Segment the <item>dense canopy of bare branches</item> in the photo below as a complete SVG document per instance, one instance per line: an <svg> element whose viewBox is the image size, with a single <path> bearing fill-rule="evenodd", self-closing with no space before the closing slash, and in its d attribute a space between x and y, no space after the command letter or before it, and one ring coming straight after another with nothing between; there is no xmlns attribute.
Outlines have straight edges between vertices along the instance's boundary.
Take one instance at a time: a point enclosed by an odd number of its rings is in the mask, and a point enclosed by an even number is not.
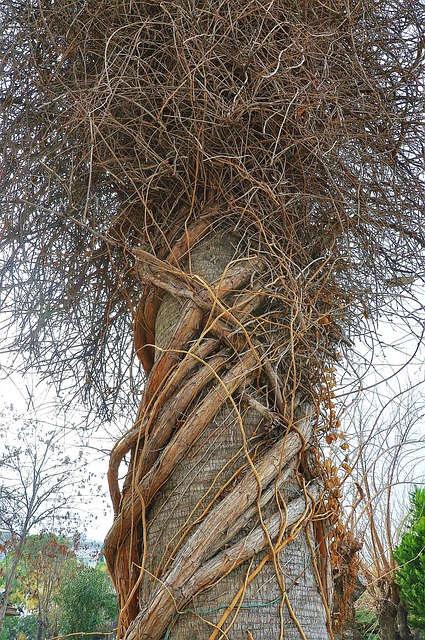
<svg viewBox="0 0 425 640"><path fill-rule="evenodd" d="M308 358L333 357L340 322L353 337L381 303L383 294L398 292L391 284L407 286L423 269L423 95L423 4L415 0L296 2L289 0L237 2L206 2L44 1L9 0L3 7L1 111L2 169L2 309L12 309L19 326L18 347L32 354L29 361L52 373L65 387L76 383L107 401L115 397L129 362L128 321L141 296L134 278L134 247L165 254L186 224L219 213L221 227L239 231L248 253L264 256L276 286L270 290L275 312L292 317L294 333L301 332L298 367ZM277 302L281 278L287 282L288 298Z"/></svg>

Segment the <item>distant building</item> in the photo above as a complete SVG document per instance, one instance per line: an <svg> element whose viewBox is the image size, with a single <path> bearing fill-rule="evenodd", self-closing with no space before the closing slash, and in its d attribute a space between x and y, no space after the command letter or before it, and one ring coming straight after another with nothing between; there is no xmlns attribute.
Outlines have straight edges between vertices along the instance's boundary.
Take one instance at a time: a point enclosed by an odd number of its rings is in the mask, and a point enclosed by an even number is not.
<svg viewBox="0 0 425 640"><path fill-rule="evenodd" d="M88 539L82 536L74 548L77 559L81 562L86 566L91 567L95 567L99 562L103 561L103 545L101 542Z"/></svg>

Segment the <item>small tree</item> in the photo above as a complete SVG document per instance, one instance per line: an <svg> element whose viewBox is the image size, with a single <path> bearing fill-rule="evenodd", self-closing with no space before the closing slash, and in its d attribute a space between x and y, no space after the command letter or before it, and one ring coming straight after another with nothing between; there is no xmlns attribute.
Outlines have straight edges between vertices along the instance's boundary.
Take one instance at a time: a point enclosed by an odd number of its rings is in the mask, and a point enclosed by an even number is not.
<svg viewBox="0 0 425 640"><path fill-rule="evenodd" d="M411 495L411 507L407 530L404 534L399 545L394 549L394 555L398 565L396 580L400 588L402 597L411 616L412 627L425 631L425 488L415 488Z"/></svg>
<svg viewBox="0 0 425 640"><path fill-rule="evenodd" d="M69 571L71 564L75 559L75 554L69 543L53 534L29 536L26 541L18 568L16 584L23 597L23 603L26 610L34 614L37 620L37 630L33 637L42 640L47 636L52 637L58 634L58 609L55 601L61 582Z"/></svg>
<svg viewBox="0 0 425 640"><path fill-rule="evenodd" d="M4 534L3 550L7 553L10 560L3 572L4 597L0 607L0 631L5 615L7 604L11 594L18 567L27 537L30 532L42 528L57 529L70 524L72 506L74 502L72 487L80 481L85 466L81 455L77 453L74 458L70 457L65 449L63 438L63 429L58 426L45 426L35 419L20 420L12 413L7 416L0 431L0 441L2 453L0 457L0 528Z"/></svg>
<svg viewBox="0 0 425 640"><path fill-rule="evenodd" d="M98 632L103 633L111 630L118 615L117 598L107 574L99 568L92 568L79 565L75 565L74 569L62 583L58 599L62 617L60 627L60 633L69 634L81 633L81 636L76 636L76 640L86 633Z"/></svg>

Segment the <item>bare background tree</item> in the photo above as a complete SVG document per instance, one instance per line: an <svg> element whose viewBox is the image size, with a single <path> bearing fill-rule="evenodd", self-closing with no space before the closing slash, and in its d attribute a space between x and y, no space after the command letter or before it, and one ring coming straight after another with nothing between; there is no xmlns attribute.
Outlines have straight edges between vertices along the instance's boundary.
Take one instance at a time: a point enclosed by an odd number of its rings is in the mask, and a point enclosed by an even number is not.
<svg viewBox="0 0 425 640"><path fill-rule="evenodd" d="M393 552L400 539L403 522L408 513L410 502L409 494L415 485L424 482L425 437L423 426L425 410L422 394L423 381L419 380L414 385L404 381L405 386L396 393L388 386L380 385L377 390L367 393L350 414L350 424L346 424L351 445L343 463L340 452L339 461L349 472L345 486L346 499L351 495L351 503L346 506L346 526L362 546L356 562L367 591L363 599L372 612L376 612L381 637L385 640L413 640L413 634L408 625L406 605L400 598L400 590L396 582L396 564Z"/></svg>
<svg viewBox="0 0 425 640"><path fill-rule="evenodd" d="M9 412L4 411L1 417L0 436L1 451L0 460L0 528L2 535L3 552L8 553L11 561L6 567L5 586L0 609L0 630L3 623L16 572L27 537L30 532L39 532L44 530L72 533L81 528L81 521L78 517L76 506L83 497L88 498L88 493L84 487L85 483L90 483L90 475L86 470L85 452L68 451L65 443L63 426L43 424L35 419L20 420L13 410Z"/></svg>
<svg viewBox="0 0 425 640"><path fill-rule="evenodd" d="M27 363L50 375L71 400L81 397L107 417L119 399L137 397L143 375L132 369L135 352L147 379L134 426L116 443L111 456L109 479L116 519L104 549L121 601L120 638L251 638L322 639L332 636L330 547L353 546L338 523L340 493L338 471L320 453L321 440L333 439L339 428L333 397L336 364L346 357L350 342L366 334L373 341L379 316L390 311L393 297L412 297L412 283L423 275L423 79L424 5L417 0L373 2L329 1L171 2L79 1L30 4L15 0L3 7L2 158L2 303L13 347L27 354Z"/></svg>

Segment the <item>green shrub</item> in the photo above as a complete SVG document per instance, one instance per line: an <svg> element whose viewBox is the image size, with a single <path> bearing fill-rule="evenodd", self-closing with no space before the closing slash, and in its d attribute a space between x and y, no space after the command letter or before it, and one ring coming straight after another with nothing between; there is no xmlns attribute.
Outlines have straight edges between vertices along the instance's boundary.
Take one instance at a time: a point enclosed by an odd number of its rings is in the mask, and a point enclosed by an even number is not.
<svg viewBox="0 0 425 640"><path fill-rule="evenodd" d="M425 631L425 489L416 487L411 495L411 507L407 530L404 534L399 545L394 549L394 556L398 564L396 579L401 591L401 596L409 613L409 620L411 627Z"/></svg>
<svg viewBox="0 0 425 640"><path fill-rule="evenodd" d="M61 611L60 630L61 634L76 633L90 633L97 632L101 634L112 630L118 614L117 607L117 599L108 575L99 569L78 565L62 583L57 600ZM75 640L81 636L75 636Z"/></svg>

